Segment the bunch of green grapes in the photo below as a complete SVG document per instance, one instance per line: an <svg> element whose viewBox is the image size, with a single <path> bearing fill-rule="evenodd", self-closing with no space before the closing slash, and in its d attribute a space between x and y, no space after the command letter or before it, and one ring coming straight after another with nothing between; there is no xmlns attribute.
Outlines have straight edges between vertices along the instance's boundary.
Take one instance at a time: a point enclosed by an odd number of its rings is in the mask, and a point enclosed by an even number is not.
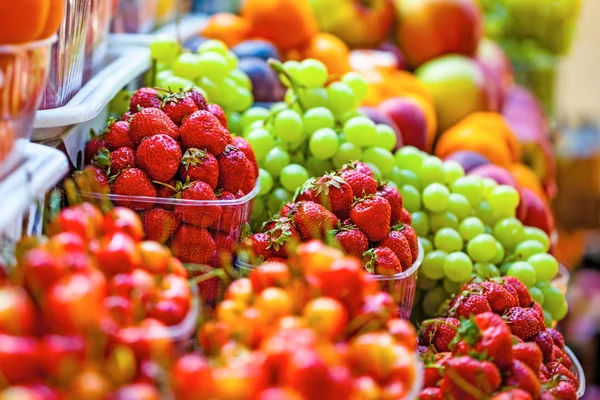
<svg viewBox="0 0 600 400"><path fill-rule="evenodd" d="M412 225L419 236L425 251L424 260L419 270L418 284L420 299L414 304L421 304L423 314L428 317L434 316L442 304L451 296L458 293L463 284L472 280L479 281L507 275L516 277L530 289L532 297L543 306L548 325L566 316L567 306L563 293L551 285L551 281L557 276L559 267L557 260L548 253L551 244L548 235L538 228L525 226L514 216L521 199L516 189L507 185L498 185L494 180L471 175L466 176L463 167L455 161L443 161L437 157L429 155L413 147L403 147L395 155L396 166L384 178L396 183L403 197L404 207L412 213Z"/></svg>
<svg viewBox="0 0 600 400"><path fill-rule="evenodd" d="M295 191L310 177L322 175L328 171L338 168L351 161L359 160L367 163L377 176L390 173L395 165L393 153L397 139L394 130L386 125L374 123L357 110L367 93L367 84L362 76L355 72L347 73L338 80L332 81L324 64L314 59L308 59L301 62L289 61L283 64L272 60L272 66L280 75L283 84L289 87L284 102L274 104L270 109L257 107L249 109L241 116L239 129L252 146L256 155L260 169L261 193L254 203L253 220L258 224L268 219L269 215L279 212L283 204L291 200Z"/></svg>

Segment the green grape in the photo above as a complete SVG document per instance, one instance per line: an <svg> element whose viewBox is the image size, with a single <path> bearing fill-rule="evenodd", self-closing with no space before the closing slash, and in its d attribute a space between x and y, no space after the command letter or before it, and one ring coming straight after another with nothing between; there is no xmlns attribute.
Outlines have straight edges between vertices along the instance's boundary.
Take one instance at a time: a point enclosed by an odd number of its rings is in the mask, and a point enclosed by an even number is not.
<svg viewBox="0 0 600 400"><path fill-rule="evenodd" d="M296 77L297 72L301 64L297 61L291 60L283 63L283 68L286 72L288 74L293 78L291 79L295 79ZM292 86L291 83L287 77L283 74L281 74L280 79L283 85L289 88L290 87Z"/></svg>
<svg viewBox="0 0 600 400"><path fill-rule="evenodd" d="M343 113L340 117L338 114L337 120L342 126L351 119L357 117L364 117L365 115L358 110L352 110L354 111L350 111Z"/></svg>
<svg viewBox="0 0 600 400"><path fill-rule="evenodd" d="M445 180L444 165L442 161L437 157L433 156L429 156L424 159L422 163L420 177L424 187L430 184L435 183L443 184Z"/></svg>
<svg viewBox="0 0 600 400"><path fill-rule="evenodd" d="M533 255L541 253L545 253L546 251L543 244L535 240L527 240L518 244L515 248L514 253L518 256L520 260L527 260Z"/></svg>
<svg viewBox="0 0 600 400"><path fill-rule="evenodd" d="M290 164L285 167L281 170L280 180L283 187L289 191L293 192L305 182L309 177L308 171L300 165L296 164Z"/></svg>
<svg viewBox="0 0 600 400"><path fill-rule="evenodd" d="M365 148L373 145L377 131L376 126L368 117L360 116L351 119L344 124L343 131L345 140L358 146Z"/></svg>
<svg viewBox="0 0 600 400"><path fill-rule="evenodd" d="M565 300L561 305L560 308L555 311L556 312L551 313L553 320L560 321L565 318L568 312L568 304Z"/></svg>
<svg viewBox="0 0 600 400"><path fill-rule="evenodd" d="M428 156L423 152L416 148L412 146L406 146L401 148L397 151L395 155L396 161L396 166L400 169L407 169L413 172L418 175L420 174L422 165L424 158Z"/></svg>
<svg viewBox="0 0 600 400"><path fill-rule="evenodd" d="M471 239L469 241L467 245L467 252L471 258L477 262L482 262L480 263L488 262L493 259L496 254L497 249L496 246L496 239L491 235L483 233L478 235Z"/></svg>
<svg viewBox="0 0 600 400"><path fill-rule="evenodd" d="M374 177L376 180L380 180L382 179L382 175L378 167L374 164L369 162L365 162L366 165L370 168L373 173Z"/></svg>
<svg viewBox="0 0 600 400"><path fill-rule="evenodd" d="M395 182L391 181L389 181L388 180L387 185L392 187L397 190L399 190L399 189Z"/></svg>
<svg viewBox="0 0 600 400"><path fill-rule="evenodd" d="M423 248L424 252L424 254L427 254L433 251L433 245L430 240L424 237L419 237L419 240Z"/></svg>
<svg viewBox="0 0 600 400"><path fill-rule="evenodd" d="M229 50L227 46L224 42L215 39L211 39L206 41L199 45L196 51L199 54L207 52L214 52L220 54L224 56Z"/></svg>
<svg viewBox="0 0 600 400"><path fill-rule="evenodd" d="M362 153L361 148L349 142L341 143L336 154L334 155L332 160L335 167L339 169L345 164L355 160L360 160L362 157Z"/></svg>
<svg viewBox="0 0 600 400"><path fill-rule="evenodd" d="M423 274L419 267L419 275L417 281L417 286L419 289L428 290L435 288L437 284L437 281L435 280L430 279L423 275Z"/></svg>
<svg viewBox="0 0 600 400"><path fill-rule="evenodd" d="M276 102L271 106L269 110L270 110L272 114L276 114L284 110L288 109L288 107L287 103L283 102Z"/></svg>
<svg viewBox="0 0 600 400"><path fill-rule="evenodd" d="M335 130L328 128L323 128L316 131L309 139L309 148L313 156L321 160L326 160L332 157L338 151L339 145L339 140Z"/></svg>
<svg viewBox="0 0 600 400"><path fill-rule="evenodd" d="M467 198L472 206L478 205L483 198L483 185L480 178L475 176L466 176L456 179L451 185L451 189L453 193L461 194Z"/></svg>
<svg viewBox="0 0 600 400"><path fill-rule="evenodd" d="M318 107L307 110L303 117L304 132L309 135L311 135L318 130L324 128L328 128L333 129L335 126L335 119L333 115L329 109L322 107Z"/></svg>
<svg viewBox="0 0 600 400"><path fill-rule="evenodd" d="M451 280L455 282L464 282L469 279L473 271L473 264L469 256L462 252L454 252L448 255L444 263L444 271L446 276Z"/></svg>
<svg viewBox="0 0 600 400"><path fill-rule="evenodd" d="M228 77L231 79L240 87L250 91L252 90L252 83L250 79L245 73L240 70L235 69L230 72Z"/></svg>
<svg viewBox="0 0 600 400"><path fill-rule="evenodd" d="M475 215L483 221L487 225L493 226L497 219L493 212L491 207L486 200L483 200L473 208Z"/></svg>
<svg viewBox="0 0 600 400"><path fill-rule="evenodd" d="M132 97L132 93L126 89L122 89L109 103L109 112L119 115L123 115L129 110L131 97Z"/></svg>
<svg viewBox="0 0 600 400"><path fill-rule="evenodd" d="M436 248L444 251L450 253L461 250L463 246L463 242L462 238L459 233L455 230L451 228L442 228L435 233L434 240L434 244Z"/></svg>
<svg viewBox="0 0 600 400"><path fill-rule="evenodd" d="M232 79L226 78L217 83L220 87L222 96L221 101L221 105L224 107L229 107L236 102L236 97L238 93L238 89L236 84Z"/></svg>
<svg viewBox="0 0 600 400"><path fill-rule="evenodd" d="M219 103L222 96L221 90L217 84L212 80L207 77L203 77L199 80L198 85L206 92L207 96L207 101L209 100L215 103ZM163 85L163 87L170 87L167 85Z"/></svg>
<svg viewBox="0 0 600 400"><path fill-rule="evenodd" d="M538 303L542 306L544 305L544 296L542 290L537 287L531 287L533 288L529 288L530 296L531 294L532 299Z"/></svg>
<svg viewBox="0 0 600 400"><path fill-rule="evenodd" d="M456 161L451 160L443 162L444 181L446 185L450 185L458 179L464 176L465 172L462 166Z"/></svg>
<svg viewBox="0 0 600 400"><path fill-rule="evenodd" d="M290 153L290 162L295 164L304 165L306 161L304 152L302 151L296 151Z"/></svg>
<svg viewBox="0 0 600 400"><path fill-rule="evenodd" d="M420 236L426 236L429 232L430 228L429 223L429 216L424 212L418 211L412 214L412 221L411 225L416 232Z"/></svg>
<svg viewBox="0 0 600 400"><path fill-rule="evenodd" d="M254 220L258 220L258 219L265 211L265 202L262 198L258 198L254 200L253 204L252 215L252 219Z"/></svg>
<svg viewBox="0 0 600 400"><path fill-rule="evenodd" d="M430 214L430 228L432 232L436 232L440 229L447 227L457 230L459 227L459 221L457 217L453 214L447 211L443 212Z"/></svg>
<svg viewBox="0 0 600 400"><path fill-rule="evenodd" d="M460 291L463 284L463 282L455 282L448 277L446 276L443 280L443 285L444 289L449 295L456 294Z"/></svg>
<svg viewBox="0 0 600 400"><path fill-rule="evenodd" d="M484 190L484 198L489 201L490 198L494 189L498 186L498 184L495 180L486 177L482 179Z"/></svg>
<svg viewBox="0 0 600 400"><path fill-rule="evenodd" d="M421 266L421 271L423 275L430 279L437 280L442 279L445 275L443 266L447 255L446 251L439 250L435 250L425 255L423 262Z"/></svg>
<svg viewBox="0 0 600 400"><path fill-rule="evenodd" d="M548 286L541 289L542 293L544 297L544 309L551 313L553 315L559 310L566 301L563 293L558 289L551 286Z"/></svg>
<svg viewBox="0 0 600 400"><path fill-rule="evenodd" d="M239 61L237 57L233 52L229 51L227 51L227 52L224 56L228 66L230 70L230 72L234 70L238 67ZM248 89L251 90L251 87Z"/></svg>
<svg viewBox="0 0 600 400"><path fill-rule="evenodd" d="M477 236L485 233L484 224L479 218L475 217L467 217L461 221L458 229L460 233L464 240L469 241Z"/></svg>
<svg viewBox="0 0 600 400"><path fill-rule="evenodd" d="M168 77L161 82L161 87L171 90L172 92L176 92L187 91L195 87L194 82L177 76Z"/></svg>
<svg viewBox="0 0 600 400"><path fill-rule="evenodd" d="M528 287L532 287L536 282L536 274L534 268L528 263L523 261L519 261L511 264L507 271L507 275L515 277L524 283Z"/></svg>
<svg viewBox="0 0 600 400"><path fill-rule="evenodd" d="M197 58L196 65L198 77L199 76L207 77L211 79L218 79L224 76L228 73L230 69L228 65L227 61L224 56L214 52L207 52L196 56Z"/></svg>
<svg viewBox="0 0 600 400"><path fill-rule="evenodd" d="M550 240L547 234L542 230L538 228L534 227L524 227L524 240L536 240L544 245L545 251L547 251L550 247Z"/></svg>
<svg viewBox="0 0 600 400"><path fill-rule="evenodd" d="M241 124L242 115L239 113L234 111L227 113L228 130L233 134L238 135L243 131Z"/></svg>
<svg viewBox="0 0 600 400"><path fill-rule="evenodd" d="M496 252L494 258L489 262L495 265L499 264L504 260L505 256L505 252L504 248L501 243L497 240L496 241Z"/></svg>
<svg viewBox="0 0 600 400"><path fill-rule="evenodd" d="M356 72L349 72L342 77L342 82L346 83L352 90L356 98L359 103L367 96L368 89L368 85L364 77L360 74Z"/></svg>
<svg viewBox="0 0 600 400"><path fill-rule="evenodd" d="M275 141L273 137L270 132L263 128L253 129L253 130L249 132L246 138L251 145L258 161L262 161L275 145Z"/></svg>
<svg viewBox="0 0 600 400"><path fill-rule="evenodd" d="M260 186L261 184L259 195L263 196L267 194L272 190L274 182L272 175L269 172L262 168L259 168L259 176Z"/></svg>
<svg viewBox="0 0 600 400"><path fill-rule="evenodd" d="M489 279L493 278L500 277L500 272L498 268L494 265L490 263L479 263L479 262L474 264L474 272L480 277L485 279Z"/></svg>
<svg viewBox="0 0 600 400"><path fill-rule="evenodd" d="M158 83L163 81L167 78L170 77L175 76L174 72L171 70L164 70L156 73L156 83L158 86ZM145 78L149 80L145 83L150 86L154 85L150 82L150 80L151 76L148 73Z"/></svg>
<svg viewBox="0 0 600 400"><path fill-rule="evenodd" d="M379 147L368 147L363 153L362 161L367 163L374 164L379 170L381 175L386 175L390 173L394 167L395 163L393 154L389 151Z"/></svg>
<svg viewBox="0 0 600 400"><path fill-rule="evenodd" d="M512 249L519 243L522 241L523 233L523 225L518 219L514 218L506 218L496 223L493 229L493 233L496 238L505 248Z"/></svg>
<svg viewBox="0 0 600 400"><path fill-rule="evenodd" d="M393 151L396 146L397 142L397 137L395 132L390 126L383 124L376 124L376 134L374 144L376 146L384 149L388 151ZM395 158L394 161L395 166Z"/></svg>
<svg viewBox="0 0 600 400"><path fill-rule="evenodd" d="M415 212L420 210L421 206L421 196L418 190L414 186L410 185L403 185L400 189L400 193L402 194L403 200L403 205L410 213Z"/></svg>
<svg viewBox="0 0 600 400"><path fill-rule="evenodd" d="M474 273L472 273L468 280L470 282L475 283L479 283L483 282L483 279L476 274Z"/></svg>
<svg viewBox="0 0 600 400"><path fill-rule="evenodd" d="M248 134L254 130L259 129L263 129L264 127L264 122L266 121L260 120L256 121L255 121L248 126L243 129L243 136L247 138ZM268 133L271 134L271 132Z"/></svg>
<svg viewBox="0 0 600 400"><path fill-rule="evenodd" d="M550 313L545 310L543 310L544 316L544 321L547 328L548 328L552 327L553 323L553 319Z"/></svg>
<svg viewBox="0 0 600 400"><path fill-rule="evenodd" d="M196 54L186 52L179 55L173 63L173 72L176 76L193 81L194 80L201 76L198 67L200 56Z"/></svg>
<svg viewBox="0 0 600 400"><path fill-rule="evenodd" d="M417 188L421 187L419 179L417 175L413 171L405 169L399 169L396 165L390 173L387 178L393 181L400 187L404 185L411 185Z"/></svg>
<svg viewBox="0 0 600 400"><path fill-rule="evenodd" d="M432 290L427 292L423 299L423 309L425 313L428 317L432 317L436 315L440 307L446 299L447 295L443 287L437 287Z"/></svg>
<svg viewBox="0 0 600 400"><path fill-rule="evenodd" d="M277 188L268 196L267 205L270 212L274 214L279 212L284 205L292 200L291 196L289 192L282 188Z"/></svg>
<svg viewBox="0 0 600 400"><path fill-rule="evenodd" d="M500 265L499 269L502 275L504 276L508 274L508 270L512 264L511 262L507 262Z"/></svg>
<svg viewBox="0 0 600 400"><path fill-rule="evenodd" d="M159 62L168 65L172 63L178 56L181 52L181 47L178 41L172 37L162 36L156 38L150 45L151 57Z"/></svg>
<svg viewBox="0 0 600 400"><path fill-rule="evenodd" d="M472 209L470 204L466 197L460 194L455 193L451 193L449 197L448 211L456 215L459 219L463 219L470 215Z"/></svg>
<svg viewBox="0 0 600 400"><path fill-rule="evenodd" d="M300 97L306 109L310 109L318 107L327 107L329 103L328 95L326 89L322 88L310 88L306 89L301 89L300 93Z"/></svg>
<svg viewBox="0 0 600 400"><path fill-rule="evenodd" d="M349 85L343 82L334 82L327 87L327 92L329 100L329 104L331 109L338 113L343 113L351 110L356 107L356 99L354 93Z"/></svg>
<svg viewBox="0 0 600 400"><path fill-rule="evenodd" d="M311 175L320 176L324 174L333 169L332 163L328 160L321 160L315 157L309 157L305 163L305 165Z"/></svg>
<svg viewBox="0 0 600 400"><path fill-rule="evenodd" d="M533 255L527 259L527 262L532 265L536 273L537 279L540 281L549 281L553 279L557 276L559 270L559 266L558 262L555 257L549 254L545 253L542 253Z"/></svg>
<svg viewBox="0 0 600 400"><path fill-rule="evenodd" d="M302 117L296 112L290 109L286 109L278 113L274 119L274 132L277 137L284 142L289 143L298 142L304 138L304 131Z"/></svg>
<svg viewBox="0 0 600 400"><path fill-rule="evenodd" d="M504 212L513 212L517 207L520 201L520 197L517 191L512 186L506 185L500 185L493 189L491 194L488 200L492 209L496 215L505 215Z"/></svg>
<svg viewBox="0 0 600 400"><path fill-rule="evenodd" d="M280 147L275 147L269 151L267 155L266 155L262 164L265 170L267 170L273 177L277 178L281 172L283 168L290 164L290 156L285 150Z"/></svg>
<svg viewBox="0 0 600 400"><path fill-rule="evenodd" d="M231 107L235 111L242 112L250 108L254 101L252 93L249 90L239 87L237 89L237 95L234 102L232 103Z"/></svg>
<svg viewBox="0 0 600 400"><path fill-rule="evenodd" d="M311 88L318 88L323 86L326 82L328 78L328 72L326 66L320 61L313 59L306 59L301 62L295 74L295 77L301 85Z"/></svg>
<svg viewBox="0 0 600 400"><path fill-rule="evenodd" d="M444 211L448 208L449 202L449 197L450 193L447 187L442 184L438 183L430 183L424 190L422 194L422 198L424 206L429 210L433 212L440 212Z"/></svg>

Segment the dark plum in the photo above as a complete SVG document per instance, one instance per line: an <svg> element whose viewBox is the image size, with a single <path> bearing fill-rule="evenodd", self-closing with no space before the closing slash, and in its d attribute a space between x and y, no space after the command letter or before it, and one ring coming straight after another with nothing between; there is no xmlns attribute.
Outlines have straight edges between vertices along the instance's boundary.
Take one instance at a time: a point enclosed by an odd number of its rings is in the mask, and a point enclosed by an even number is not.
<svg viewBox="0 0 600 400"><path fill-rule="evenodd" d="M248 75L252 82L254 99L257 102L273 102L283 100L284 89L279 80L276 73L271 68L267 62L259 58L251 57L249 58L245 58L240 60L238 68L239 69Z"/></svg>
<svg viewBox="0 0 600 400"><path fill-rule="evenodd" d="M276 47L269 42L262 40L247 40L237 45L231 49L234 54L236 54L239 59L253 57L262 59L266 61L270 58L272 58L280 60L280 56L278 51Z"/></svg>

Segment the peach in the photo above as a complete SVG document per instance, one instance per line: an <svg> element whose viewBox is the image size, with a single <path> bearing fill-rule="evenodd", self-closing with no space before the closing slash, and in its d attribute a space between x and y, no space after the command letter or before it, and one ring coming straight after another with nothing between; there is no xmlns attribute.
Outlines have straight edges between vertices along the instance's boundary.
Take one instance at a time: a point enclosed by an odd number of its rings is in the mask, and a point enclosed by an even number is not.
<svg viewBox="0 0 600 400"><path fill-rule="evenodd" d="M402 142L406 145L414 146L422 150L426 150L428 140L427 135L428 131L427 118L420 104L412 98L407 96L403 97L397 97L386 100L377 108L394 121L400 130L402 137Z"/></svg>

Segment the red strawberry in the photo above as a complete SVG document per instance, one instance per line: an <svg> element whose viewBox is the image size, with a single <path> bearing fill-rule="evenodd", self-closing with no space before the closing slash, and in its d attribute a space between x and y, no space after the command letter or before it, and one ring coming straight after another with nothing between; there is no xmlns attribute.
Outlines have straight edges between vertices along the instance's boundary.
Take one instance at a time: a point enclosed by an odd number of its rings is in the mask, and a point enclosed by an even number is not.
<svg viewBox="0 0 600 400"><path fill-rule="evenodd" d="M423 387L437 387L439 383L442 378L442 366L448 359L452 358L452 354L449 352L442 352L433 354L424 360L424 378Z"/></svg>
<svg viewBox="0 0 600 400"><path fill-rule="evenodd" d="M444 374L440 388L447 398L453 399L470 400L482 399L488 397L500 387L501 381L501 375L497 368L493 363L486 361L479 361L473 358L466 356L463 356L446 360Z"/></svg>
<svg viewBox="0 0 600 400"><path fill-rule="evenodd" d="M536 373L529 368L525 363L515 359L512 363L511 367L507 370L508 374L505 378L503 384L506 386L517 387L529 393L535 399L539 398L540 394L541 386Z"/></svg>
<svg viewBox="0 0 600 400"><path fill-rule="evenodd" d="M353 206L350 213L350 219L371 241L376 242L384 240L388 235L390 224L391 209L388 201L380 196L376 195L364 198L357 201Z"/></svg>
<svg viewBox="0 0 600 400"><path fill-rule="evenodd" d="M205 97L200 91L193 89L185 93L194 101L194 102L197 107L198 110L208 110L207 106L207 102Z"/></svg>
<svg viewBox="0 0 600 400"><path fill-rule="evenodd" d="M574 386L579 388L579 379L566 367L562 364L557 361L553 361L546 364L546 366L553 380L557 377L561 377L561 380L566 380Z"/></svg>
<svg viewBox="0 0 600 400"><path fill-rule="evenodd" d="M128 110L126 113L121 116L120 121L124 121L129 123L131 118L132 118L132 112L131 114Z"/></svg>
<svg viewBox="0 0 600 400"><path fill-rule="evenodd" d="M250 144L247 140L239 136L235 136L231 139L233 140L233 144L245 154L247 158L253 166L256 174L258 174L259 168L254 152Z"/></svg>
<svg viewBox="0 0 600 400"><path fill-rule="evenodd" d="M179 139L180 133L176 124L161 110L157 108L145 108L133 116L130 122L130 136L135 146L139 146L143 139L158 134L164 134L169 136L176 140Z"/></svg>
<svg viewBox="0 0 600 400"><path fill-rule="evenodd" d="M445 398L440 388L434 387L428 387L420 391L419 394L419 400L444 400Z"/></svg>
<svg viewBox="0 0 600 400"><path fill-rule="evenodd" d="M220 206L212 205L186 205L182 204L175 206L175 214L182 222L203 228L210 226L218 220L221 214L221 210ZM210 186L204 182L200 181L196 181L185 185L180 193L181 200L194 200L198 201L205 200L218 200Z"/></svg>
<svg viewBox="0 0 600 400"><path fill-rule="evenodd" d="M533 311L527 308L515 307L510 307L504 316L505 320L506 319L513 334L526 341L537 335L541 330L539 323Z"/></svg>
<svg viewBox="0 0 600 400"><path fill-rule="evenodd" d="M273 251L271 248L271 239L270 235L263 233L255 233L248 238L244 241L242 247L249 253L248 255L253 263L266 260L273 256Z"/></svg>
<svg viewBox="0 0 600 400"><path fill-rule="evenodd" d="M224 111L219 105L215 104L208 104L207 108L209 112L213 114L219 121L222 126L226 129L228 129L228 125L227 118Z"/></svg>
<svg viewBox="0 0 600 400"><path fill-rule="evenodd" d="M216 245L209 232L205 229L187 225L183 225L177 231L172 241L171 246L174 255L179 258L182 262L187 263L205 264L213 259L216 249Z"/></svg>
<svg viewBox="0 0 600 400"><path fill-rule="evenodd" d="M401 215L400 220L403 224L408 225L412 224L412 216L408 210L404 208L403 208L401 212Z"/></svg>
<svg viewBox="0 0 600 400"><path fill-rule="evenodd" d="M555 345L553 346L554 358L553 362L554 361L560 362L562 364L568 369L571 370L573 366L572 362L569 356L562 349Z"/></svg>
<svg viewBox="0 0 600 400"><path fill-rule="evenodd" d="M140 89L134 93L130 101L130 106L129 110L132 114L138 112L140 108L160 108L161 103L158 92L154 89L149 87L145 87Z"/></svg>
<svg viewBox="0 0 600 400"><path fill-rule="evenodd" d="M544 315L544 312L542 308L539 303L533 301L531 306L530 309L531 309L538 320L540 325L540 330L545 330L546 327Z"/></svg>
<svg viewBox="0 0 600 400"><path fill-rule="evenodd" d="M246 169L247 173L241 188L242 195L249 193L255 188L256 182L258 176L256 173L254 168L249 160L246 160L247 167Z"/></svg>
<svg viewBox="0 0 600 400"><path fill-rule="evenodd" d="M279 214L282 217L288 217L294 205L293 203L286 203L282 208Z"/></svg>
<svg viewBox="0 0 600 400"><path fill-rule="evenodd" d="M477 294L469 294L466 296L460 296L455 299L451 305L451 307L449 314L456 317L461 317L468 318L472 315L477 315L486 312L492 312L490 304L485 296Z"/></svg>
<svg viewBox="0 0 600 400"><path fill-rule="evenodd" d="M175 94L169 94L162 99L162 110L176 125L180 126L184 119L196 111L198 111L198 108L195 103L194 100L185 93L179 93Z"/></svg>
<svg viewBox="0 0 600 400"><path fill-rule="evenodd" d="M527 392L517 388L513 388L515 389L510 389L497 394L490 399L492 400L532 400L531 395Z"/></svg>
<svg viewBox="0 0 600 400"><path fill-rule="evenodd" d="M522 362L529 366L534 373L539 373L543 360L542 352L539 347L534 343L528 342L523 343L519 343L512 346L512 352L513 358Z"/></svg>
<svg viewBox="0 0 600 400"><path fill-rule="evenodd" d="M110 193L110 187L109 178L103 170L97 166L93 165L88 165L80 172L76 172L76 174L82 174L85 178L89 180L92 186L94 192L103 193Z"/></svg>
<svg viewBox="0 0 600 400"><path fill-rule="evenodd" d="M119 205L133 209L148 209L152 207L153 201L157 194L156 190L146 173L140 169L136 168L130 168L121 172L112 185L112 193L114 194L128 196L142 196L152 198L152 200L146 199L143 201L136 201L120 200L114 201Z"/></svg>
<svg viewBox="0 0 600 400"><path fill-rule="evenodd" d="M101 149L106 148L106 144L103 138L98 136L94 136L86 145L84 153L85 153L85 164L90 164L96 156L100 151Z"/></svg>
<svg viewBox="0 0 600 400"><path fill-rule="evenodd" d="M424 321L420 327L419 340L419 344L425 346L433 346L437 352L450 352L450 345L456 336L460 323L458 319L452 318L436 318L436 319Z"/></svg>
<svg viewBox="0 0 600 400"><path fill-rule="evenodd" d="M403 224L400 229L401 233L405 236L409 244L413 261L414 262L418 257L418 236L415 230L409 225Z"/></svg>
<svg viewBox="0 0 600 400"><path fill-rule="evenodd" d="M364 255L364 266L370 273L380 275L386 275L390 276L402 272L402 267L398 258L392 250L387 247L379 247L368 250Z"/></svg>
<svg viewBox="0 0 600 400"><path fill-rule="evenodd" d="M512 287L517 294L520 307L530 307L533 300L532 299L527 288L521 281L514 277L510 276L504 276L503 278L505 286Z"/></svg>
<svg viewBox="0 0 600 400"><path fill-rule="evenodd" d="M280 218L280 219L269 224L267 226L266 234L270 236L270 243L269 247L271 250L274 257L286 257L294 251L295 247L301 240L300 234L289 218Z"/></svg>
<svg viewBox="0 0 600 400"><path fill-rule="evenodd" d="M206 151L194 148L189 148L183 156L179 170L179 176L184 182L189 181L203 181L209 185L214 191L217 187L219 176L219 166L217 160L214 155Z"/></svg>
<svg viewBox="0 0 600 400"><path fill-rule="evenodd" d="M231 265L231 258L234 251L234 247L237 241L233 235L224 233L217 233L214 238L216 246L216 251L212 261L211 260L211 265L215 267L222 267L225 265Z"/></svg>
<svg viewBox="0 0 600 400"><path fill-rule="evenodd" d="M220 124L218 119L208 111L199 110L190 115L182 124L180 131L181 135L181 141L184 148L194 148L205 149L217 157L224 151L226 146L229 142L230 138L229 132Z"/></svg>
<svg viewBox="0 0 600 400"><path fill-rule="evenodd" d="M183 188L181 183L174 180L172 180L164 184L157 184L155 185L157 192L157 197L165 199L174 199L179 191ZM169 210L174 210L174 200L169 204L160 202L156 204L163 208Z"/></svg>
<svg viewBox="0 0 600 400"><path fill-rule="evenodd" d="M543 355L543 361L548 362L554 360L554 344L548 330L539 332L536 336L532 338L532 341L536 343L540 349Z"/></svg>
<svg viewBox="0 0 600 400"><path fill-rule="evenodd" d="M369 247L369 242L367 237L355 225L351 225L340 228L342 229L336 231L335 237L337 241L348 255L351 255L360 258L362 257L363 253L367 251Z"/></svg>
<svg viewBox="0 0 600 400"><path fill-rule="evenodd" d="M242 186L251 166L243 152L233 145L227 145L221 155L217 156L217 160L219 165L219 187L234 193L241 189Z"/></svg>
<svg viewBox="0 0 600 400"><path fill-rule="evenodd" d="M488 281L480 283L474 283L469 286L472 291L479 293L485 296L487 299L493 312L498 314L502 314L509 308L518 306L517 301L505 288L503 285L493 281Z"/></svg>
<svg viewBox="0 0 600 400"><path fill-rule="evenodd" d="M401 215L403 207L403 202L402 197L399 191L395 188L387 184L383 184L378 187L377 194L385 198L390 203L391 209L391 224L394 225L401 221Z"/></svg>
<svg viewBox="0 0 600 400"><path fill-rule="evenodd" d="M170 239L180 226L179 220L175 217L174 213L163 208L156 207L149 210L144 213L142 218L146 235L146 239L156 241L164 244Z"/></svg>
<svg viewBox="0 0 600 400"><path fill-rule="evenodd" d="M358 161L353 161L353 162L346 164L342 167L342 171L351 170L355 170L363 174L373 178L374 176L373 172L372 171L369 167L369 166L362 162Z"/></svg>
<svg viewBox="0 0 600 400"><path fill-rule="evenodd" d="M462 321L455 340L457 342L453 349L453 354L464 355L468 355L473 353L480 354L484 354L500 368L505 368L510 366L513 358L512 351L512 340L510 330L500 316L491 312L486 312L469 318Z"/></svg>
<svg viewBox="0 0 600 400"><path fill-rule="evenodd" d="M216 220L211 227L221 232L228 233L233 229L237 229L237 228L241 223L240 219L241 215L240 216L241 211L240 206L232 205L228 206L221 206L221 214L220 218ZM235 200L236 196L231 193L227 191L221 191L215 195L218 200Z"/></svg>
<svg viewBox="0 0 600 400"><path fill-rule="evenodd" d="M413 260L410 246L407 239L404 235L402 231L398 230L391 230L388 235L380 244L382 246L388 247L395 253L399 260L402 267L402 272L408 269L413 265Z"/></svg>
<svg viewBox="0 0 600 400"><path fill-rule="evenodd" d="M122 147L126 147L133 148L134 146L132 141L130 137L129 131L130 127L129 122L123 121L112 121L108 126L104 134L104 140L106 145L109 150L113 151L117 149Z"/></svg>
<svg viewBox="0 0 600 400"><path fill-rule="evenodd" d="M307 187L315 201L321 204L326 208L334 213L339 219L345 219L349 217L353 201L353 194L352 189L348 183L334 173L330 173L318 178Z"/></svg>
<svg viewBox="0 0 600 400"><path fill-rule="evenodd" d="M331 212L321 205L311 201L301 202L296 203L290 212L294 223L300 233L301 237L305 240L316 239L321 239L327 236L328 231L334 229L339 222L338 218Z"/></svg>
<svg viewBox="0 0 600 400"><path fill-rule="evenodd" d="M164 134L157 134L142 141L136 152L136 162L139 167L146 171L152 179L162 182L167 182L174 178L177 173L182 156L181 148L176 140L169 136Z"/></svg>
<svg viewBox="0 0 600 400"><path fill-rule="evenodd" d="M118 173L127 168L136 167L134 151L128 147L122 147L109 153L108 149L101 149L99 153L94 160L95 164L104 169L108 175L113 175Z"/></svg>
<svg viewBox="0 0 600 400"><path fill-rule="evenodd" d="M577 400L577 388L571 383L567 381L558 381L555 386L542 393L541 400Z"/></svg>
<svg viewBox="0 0 600 400"><path fill-rule="evenodd" d="M546 331L551 337L555 345L562 349L565 347L565 341L563 335L555 329L553 328L548 328Z"/></svg>
<svg viewBox="0 0 600 400"><path fill-rule="evenodd" d="M358 170L349 169L347 170L342 170L339 175L349 184L355 197L362 197L375 194L377 190L377 183L375 179L358 171Z"/></svg>

